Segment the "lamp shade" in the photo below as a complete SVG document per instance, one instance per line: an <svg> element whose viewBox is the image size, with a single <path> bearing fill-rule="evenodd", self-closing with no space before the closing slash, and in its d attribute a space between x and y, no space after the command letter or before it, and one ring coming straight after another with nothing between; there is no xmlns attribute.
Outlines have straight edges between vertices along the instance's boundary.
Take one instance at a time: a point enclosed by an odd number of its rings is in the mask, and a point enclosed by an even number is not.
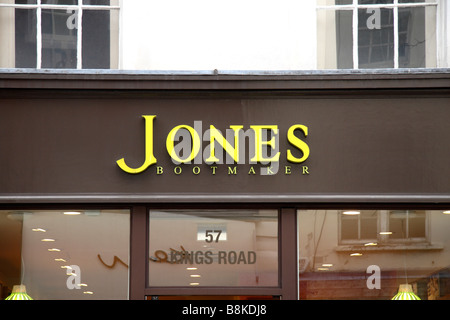
<svg viewBox="0 0 450 320"><path fill-rule="evenodd" d="M13 288L12 293L4 300L33 300L26 292L26 286L24 285L14 285Z"/></svg>
<svg viewBox="0 0 450 320"><path fill-rule="evenodd" d="M399 286L399 290L398 293L391 299L394 300L422 300L413 292L412 287L410 284L402 284Z"/></svg>

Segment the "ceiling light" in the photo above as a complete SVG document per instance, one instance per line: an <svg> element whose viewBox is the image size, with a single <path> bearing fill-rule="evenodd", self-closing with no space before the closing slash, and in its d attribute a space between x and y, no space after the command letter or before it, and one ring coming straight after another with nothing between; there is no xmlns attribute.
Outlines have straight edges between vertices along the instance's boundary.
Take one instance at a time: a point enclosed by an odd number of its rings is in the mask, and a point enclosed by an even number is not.
<svg viewBox="0 0 450 320"><path fill-rule="evenodd" d="M190 285L193 286L197 286L201 284L197 282L196 282L191 282Z"/></svg>
<svg viewBox="0 0 450 320"><path fill-rule="evenodd" d="M94 293L91 291L84 291L83 294L88 294L92 295Z"/></svg>
<svg viewBox="0 0 450 320"><path fill-rule="evenodd" d="M327 271L330 269L326 268L320 267L316 269L319 271Z"/></svg>
<svg viewBox="0 0 450 320"><path fill-rule="evenodd" d="M390 235L393 233L390 231L383 231L378 234L382 235Z"/></svg>
<svg viewBox="0 0 450 320"><path fill-rule="evenodd" d="M46 230L41 228L33 228L32 231L37 232L46 232Z"/></svg>
<svg viewBox="0 0 450 320"><path fill-rule="evenodd" d="M362 256L362 253L351 253L350 256Z"/></svg>
<svg viewBox="0 0 450 320"><path fill-rule="evenodd" d="M62 250L55 248L51 248L49 249L48 250L48 251L53 252L58 252Z"/></svg>
<svg viewBox="0 0 450 320"><path fill-rule="evenodd" d="M447 211L443 211L443 214L450 214L450 210L445 210Z"/></svg>
<svg viewBox="0 0 450 320"><path fill-rule="evenodd" d="M196 270L199 268L195 267L187 267L186 270Z"/></svg>
<svg viewBox="0 0 450 320"><path fill-rule="evenodd" d="M62 258L55 258L54 261L62 262L66 262L66 260Z"/></svg>
<svg viewBox="0 0 450 320"><path fill-rule="evenodd" d="M40 240L43 242L53 242L56 240L54 239L49 238L45 238Z"/></svg>
<svg viewBox="0 0 450 320"><path fill-rule="evenodd" d="M373 242L370 242L363 245L367 246L377 246L377 243Z"/></svg>
<svg viewBox="0 0 450 320"><path fill-rule="evenodd" d="M358 215L361 213L358 211L344 211L343 214L346 215Z"/></svg>
<svg viewBox="0 0 450 320"><path fill-rule="evenodd" d="M334 265L330 263L325 263L321 265L323 266L321 267L331 267Z"/></svg>
<svg viewBox="0 0 450 320"><path fill-rule="evenodd" d="M13 288L12 293L4 300L34 300L27 294L26 290L26 286L24 285L14 285Z"/></svg>
<svg viewBox="0 0 450 320"><path fill-rule="evenodd" d="M410 284L402 284L399 286L399 290L398 293L391 299L394 300L422 300L413 292L412 287Z"/></svg>
<svg viewBox="0 0 450 320"><path fill-rule="evenodd" d="M68 211L63 213L66 215L80 215L81 213L82 212L72 211Z"/></svg>
<svg viewBox="0 0 450 320"><path fill-rule="evenodd" d="M202 275L194 274L192 275L190 275L190 277L195 278L200 278L201 276Z"/></svg>

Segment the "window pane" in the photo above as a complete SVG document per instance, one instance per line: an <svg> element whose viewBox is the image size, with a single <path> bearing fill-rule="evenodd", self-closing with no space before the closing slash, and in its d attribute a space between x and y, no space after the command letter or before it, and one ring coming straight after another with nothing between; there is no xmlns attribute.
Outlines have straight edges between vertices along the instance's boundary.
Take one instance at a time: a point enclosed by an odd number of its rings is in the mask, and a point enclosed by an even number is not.
<svg viewBox="0 0 450 320"><path fill-rule="evenodd" d="M83 32L82 39L82 67L85 69L110 69L110 33L111 35L110 26L110 11L102 10L83 10L82 28Z"/></svg>
<svg viewBox="0 0 450 320"><path fill-rule="evenodd" d="M360 239L369 239L367 240L377 239L377 211L373 210L368 212L365 211L360 213L360 231L361 229Z"/></svg>
<svg viewBox="0 0 450 320"><path fill-rule="evenodd" d="M411 68L436 67L436 49L435 51L436 37L435 27L436 19L436 7L414 7L410 8L399 8L398 12L399 18L399 67Z"/></svg>
<svg viewBox="0 0 450 320"><path fill-rule="evenodd" d="M349 69L353 68L353 43L352 20L352 11L346 11L340 10L336 12L336 43L337 65L337 69Z"/></svg>
<svg viewBox="0 0 450 320"><path fill-rule="evenodd" d="M359 25L358 30L358 42L359 68L394 68L394 38L393 15L393 9L358 9L358 16Z"/></svg>
<svg viewBox="0 0 450 320"><path fill-rule="evenodd" d="M15 68L35 68L37 60L36 29L36 9L15 9Z"/></svg>
<svg viewBox="0 0 450 320"><path fill-rule="evenodd" d="M149 286L278 286L278 213L274 210L173 210L169 211L150 211L150 243Z"/></svg>
<svg viewBox="0 0 450 320"><path fill-rule="evenodd" d="M399 3L415 3L430 2L430 0L398 0ZM433 1L435 0L431 0Z"/></svg>
<svg viewBox="0 0 450 320"><path fill-rule="evenodd" d="M347 216L343 214L341 217L341 239L344 240L355 240L359 239L358 234L358 216Z"/></svg>
<svg viewBox="0 0 450 320"><path fill-rule="evenodd" d="M66 211L8 211L2 210L0 214L0 284L2 288L0 298L5 299L15 285L24 284L27 292L35 300L50 300L115 299L128 299L129 219L129 212L124 210Z"/></svg>
<svg viewBox="0 0 450 320"><path fill-rule="evenodd" d="M37 1L35 0L15 0L15 2L15 4L37 4ZM4 2L9 3L14 2L14 1L10 0L9 1L7 0L2 0L4 1L0 1L0 2Z"/></svg>
<svg viewBox="0 0 450 320"><path fill-rule="evenodd" d="M77 43L76 14L75 10L42 10L42 68L76 68L77 64Z"/></svg>
<svg viewBox="0 0 450 320"><path fill-rule="evenodd" d="M426 236L425 227L426 227L425 212L410 212L408 216L408 237L411 238L423 238Z"/></svg>
<svg viewBox="0 0 450 320"><path fill-rule="evenodd" d="M84 0L83 3L85 5L110 5L111 0Z"/></svg>
<svg viewBox="0 0 450 320"><path fill-rule="evenodd" d="M353 3L353 0L336 0L335 3L337 5L348 5Z"/></svg>
<svg viewBox="0 0 450 320"><path fill-rule="evenodd" d="M407 212L405 211L392 211L389 215L389 231L393 233L388 237L391 239L403 239L407 238Z"/></svg>
<svg viewBox="0 0 450 320"><path fill-rule="evenodd" d="M78 0L41 0L41 3L44 4L48 4L65 5L76 5L78 4Z"/></svg>
<svg viewBox="0 0 450 320"><path fill-rule="evenodd" d="M392 4L393 2L393 0L358 0L358 4Z"/></svg>

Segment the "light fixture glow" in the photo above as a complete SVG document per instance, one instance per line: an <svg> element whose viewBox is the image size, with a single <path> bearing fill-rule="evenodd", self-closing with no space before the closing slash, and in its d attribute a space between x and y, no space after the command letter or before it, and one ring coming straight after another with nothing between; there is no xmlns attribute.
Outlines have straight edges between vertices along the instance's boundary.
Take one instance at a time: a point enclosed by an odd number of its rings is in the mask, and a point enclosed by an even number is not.
<svg viewBox="0 0 450 320"><path fill-rule="evenodd" d="M343 214L346 215L358 215L361 213L358 211L344 211Z"/></svg>
<svg viewBox="0 0 450 320"><path fill-rule="evenodd" d="M187 267L186 270L196 270L199 268L195 267Z"/></svg>
<svg viewBox="0 0 450 320"><path fill-rule="evenodd" d="M62 262L66 262L66 260L62 258L55 258L54 261Z"/></svg>
<svg viewBox="0 0 450 320"><path fill-rule="evenodd" d="M53 242L57 240L49 238L45 238L40 240L43 242Z"/></svg>
<svg viewBox="0 0 450 320"><path fill-rule="evenodd" d="M393 233L390 231L383 231L378 234L382 235L390 235Z"/></svg>
<svg viewBox="0 0 450 320"><path fill-rule="evenodd" d="M331 267L334 265L330 263L325 263L321 265L323 266L321 267Z"/></svg>
<svg viewBox="0 0 450 320"><path fill-rule="evenodd" d="M410 284L402 284L399 286L399 290L398 293L391 299L394 300L422 300L413 292L412 287Z"/></svg>
<svg viewBox="0 0 450 320"><path fill-rule="evenodd" d="M83 294L89 294L90 295L95 294L91 291L84 291Z"/></svg>
<svg viewBox="0 0 450 320"><path fill-rule="evenodd" d="M66 215L80 215L81 213L82 212L72 211L68 211L63 213Z"/></svg>
<svg viewBox="0 0 450 320"><path fill-rule="evenodd" d="M351 253L350 256L362 256L362 253Z"/></svg>
<svg viewBox="0 0 450 320"><path fill-rule="evenodd" d="M33 228L32 231L37 232L46 232L46 230L41 228Z"/></svg>
<svg viewBox="0 0 450 320"><path fill-rule="evenodd" d="M197 286L201 284L197 282L196 282L191 282L190 285L193 286Z"/></svg>
<svg viewBox="0 0 450 320"><path fill-rule="evenodd" d="M62 250L55 248L51 248L49 249L48 250L48 251L53 252L59 252Z"/></svg>
<svg viewBox="0 0 450 320"><path fill-rule="evenodd" d="M450 214L450 210L445 210L447 211L443 211L443 214Z"/></svg>
<svg viewBox="0 0 450 320"><path fill-rule="evenodd" d="M328 268L320 267L316 269L319 271L328 271L329 269Z"/></svg>
<svg viewBox="0 0 450 320"><path fill-rule="evenodd" d="M377 246L377 243L373 242L370 242L363 245L367 246Z"/></svg>
<svg viewBox="0 0 450 320"><path fill-rule="evenodd" d="M190 275L190 277L195 278L200 278L201 276L202 275L194 274L192 275Z"/></svg>

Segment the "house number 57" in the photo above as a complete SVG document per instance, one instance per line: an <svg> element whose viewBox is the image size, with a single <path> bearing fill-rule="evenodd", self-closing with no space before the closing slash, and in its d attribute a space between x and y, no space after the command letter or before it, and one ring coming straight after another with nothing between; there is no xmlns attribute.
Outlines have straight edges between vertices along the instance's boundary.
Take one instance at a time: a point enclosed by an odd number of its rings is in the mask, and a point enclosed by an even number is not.
<svg viewBox="0 0 450 320"><path fill-rule="evenodd" d="M206 230L205 233L205 241L208 243L214 242L218 242L219 240L219 238L222 232L222 230Z"/></svg>

